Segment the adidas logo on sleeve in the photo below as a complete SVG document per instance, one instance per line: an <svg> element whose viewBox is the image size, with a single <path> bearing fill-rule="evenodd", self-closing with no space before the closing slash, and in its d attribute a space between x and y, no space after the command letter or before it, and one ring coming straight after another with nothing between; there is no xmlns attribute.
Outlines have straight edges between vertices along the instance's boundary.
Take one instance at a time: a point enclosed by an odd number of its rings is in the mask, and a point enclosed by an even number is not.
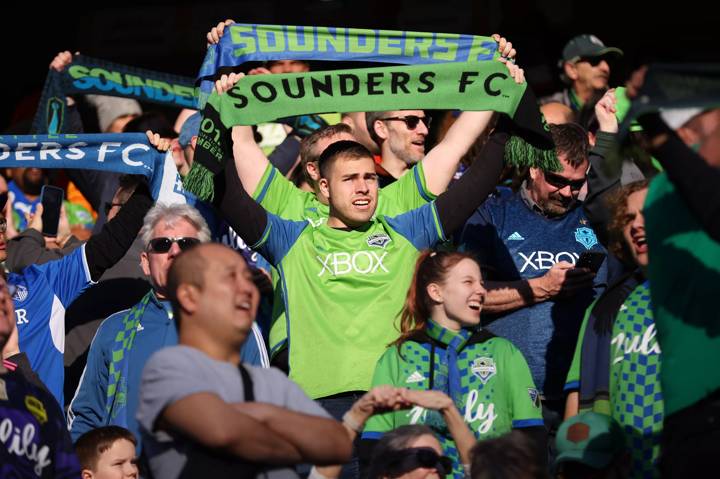
<svg viewBox="0 0 720 479"><path fill-rule="evenodd" d="M420 371L416 371L413 373L407 378L406 383L416 383L424 381L425 379L424 375L419 372Z"/></svg>
<svg viewBox="0 0 720 479"><path fill-rule="evenodd" d="M522 241L526 239L516 231L507 238L508 241Z"/></svg>

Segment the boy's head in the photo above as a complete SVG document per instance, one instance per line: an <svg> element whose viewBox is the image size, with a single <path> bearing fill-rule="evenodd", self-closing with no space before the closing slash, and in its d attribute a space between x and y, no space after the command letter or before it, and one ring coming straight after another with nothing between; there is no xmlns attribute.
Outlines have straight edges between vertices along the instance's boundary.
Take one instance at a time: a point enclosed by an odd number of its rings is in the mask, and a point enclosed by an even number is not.
<svg viewBox="0 0 720 479"><path fill-rule="evenodd" d="M116 426L106 426L89 431L81 436L75 444L75 449L82 468L82 479L123 479L128 478L137 479L139 474L136 462L136 448L137 442L133 434L126 429Z"/></svg>

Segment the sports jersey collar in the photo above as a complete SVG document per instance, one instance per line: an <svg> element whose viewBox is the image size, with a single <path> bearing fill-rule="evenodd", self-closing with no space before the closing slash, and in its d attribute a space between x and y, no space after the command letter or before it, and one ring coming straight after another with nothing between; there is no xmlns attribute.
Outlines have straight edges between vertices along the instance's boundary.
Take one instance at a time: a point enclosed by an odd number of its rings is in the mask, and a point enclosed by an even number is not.
<svg viewBox="0 0 720 479"><path fill-rule="evenodd" d="M151 291L150 302L160 309L164 310L167 314L169 319L173 319L173 313L171 304L169 301L158 298L154 290Z"/></svg>

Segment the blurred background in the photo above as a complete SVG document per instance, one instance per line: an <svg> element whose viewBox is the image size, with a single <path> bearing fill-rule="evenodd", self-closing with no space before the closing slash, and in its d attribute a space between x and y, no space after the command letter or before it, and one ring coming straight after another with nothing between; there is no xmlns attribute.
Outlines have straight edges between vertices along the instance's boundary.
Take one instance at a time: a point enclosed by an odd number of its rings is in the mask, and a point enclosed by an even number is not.
<svg viewBox="0 0 720 479"><path fill-rule="evenodd" d="M70 50L123 64L195 77L205 53L205 34L212 26L227 18L246 23L335 26L445 32L487 35L497 32L511 40L518 49L518 59L538 96L560 89L557 64L563 46L574 34L593 33L607 45L621 48L626 54L612 69L611 85L621 85L633 69L646 62L720 61L718 17L697 2L677 2L664 6L627 1L598 2L563 0L441 0L371 0L241 1L207 1L201 2L177 1L173 2L151 1L142 4L107 2L110 6L102 6L99 1L91 6L66 5L45 7L36 4L6 10L0 35L4 62L0 108L0 132L22 133L31 123L50 60L61 50Z"/></svg>

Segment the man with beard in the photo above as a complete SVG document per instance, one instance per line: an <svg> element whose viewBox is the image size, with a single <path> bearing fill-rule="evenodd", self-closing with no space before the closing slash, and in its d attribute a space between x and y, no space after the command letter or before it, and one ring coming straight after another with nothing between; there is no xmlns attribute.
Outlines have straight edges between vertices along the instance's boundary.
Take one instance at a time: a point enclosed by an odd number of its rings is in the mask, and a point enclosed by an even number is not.
<svg viewBox="0 0 720 479"><path fill-rule="evenodd" d="M549 125L562 170L553 172L532 168L517 193L502 187L483 204L466 224L459 241L460 248L478 253L487 291L483 323L492 333L508 339L519 348L528 361L535 383L542 392L546 425L558 424L564 407L562 379L567 373L584 312L605 283L607 269L605 261L596 274L588 269L574 266L581 254L586 251L604 251L588 221L577 197L586 180L588 165L588 141L585 129L574 123Z"/></svg>
<svg viewBox="0 0 720 479"><path fill-rule="evenodd" d="M378 175L378 184L382 188L397 180L425 157L425 140L429 132L431 118L421 110L400 111L365 112L368 133L371 138L379 147L382 160L380 164L375 167Z"/></svg>
<svg viewBox="0 0 720 479"><path fill-rule="evenodd" d="M10 170L12 180L8 184L8 189L12 196L12 207L15 218L15 227L17 231L22 231L27 228L27 218L34 213L36 205L40 202L40 197L42 186L47 183L45 175L41 169L37 168L15 168Z"/></svg>

